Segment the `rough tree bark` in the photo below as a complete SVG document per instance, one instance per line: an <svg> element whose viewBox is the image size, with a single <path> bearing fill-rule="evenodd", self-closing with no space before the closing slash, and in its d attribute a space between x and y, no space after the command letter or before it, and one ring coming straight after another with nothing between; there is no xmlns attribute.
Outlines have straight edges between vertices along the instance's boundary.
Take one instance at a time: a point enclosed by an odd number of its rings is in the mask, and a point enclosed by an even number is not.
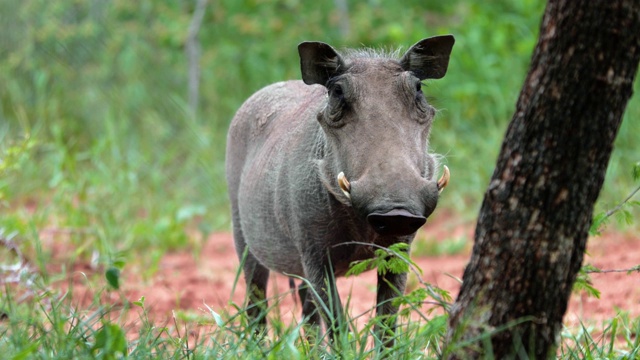
<svg viewBox="0 0 640 360"><path fill-rule="evenodd" d="M594 205L601 188L612 149L632 87L640 56L640 2L636 0L550 0L543 16L539 40L533 54L531 66L518 100L515 113L508 128L491 182L486 192L478 220L472 257L464 272L462 288L450 314L450 329L447 335L449 349L448 358L476 358L491 354L497 359L517 357L546 358L555 356L558 335L574 281L582 262ZM488 338L478 340L478 335L492 333Z"/></svg>

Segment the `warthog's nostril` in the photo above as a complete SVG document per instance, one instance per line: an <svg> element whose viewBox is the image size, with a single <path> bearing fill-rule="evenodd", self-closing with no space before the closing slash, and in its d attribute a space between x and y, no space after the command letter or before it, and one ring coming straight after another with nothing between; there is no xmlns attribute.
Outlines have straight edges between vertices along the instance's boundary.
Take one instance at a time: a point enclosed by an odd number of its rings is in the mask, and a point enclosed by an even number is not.
<svg viewBox="0 0 640 360"><path fill-rule="evenodd" d="M412 214L406 210L400 209L395 209L385 213L374 212L368 215L367 219L369 223L378 234L383 235L401 236L408 235L415 233L426 221L425 217Z"/></svg>

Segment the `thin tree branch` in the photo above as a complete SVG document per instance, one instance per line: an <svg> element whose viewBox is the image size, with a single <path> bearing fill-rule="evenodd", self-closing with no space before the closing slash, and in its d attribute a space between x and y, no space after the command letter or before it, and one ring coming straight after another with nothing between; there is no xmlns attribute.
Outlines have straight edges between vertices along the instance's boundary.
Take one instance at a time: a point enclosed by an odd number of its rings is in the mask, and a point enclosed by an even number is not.
<svg viewBox="0 0 640 360"><path fill-rule="evenodd" d="M607 270L599 269L587 269L583 272L589 274L594 273L625 273L640 272L640 265L639 265L634 266L634 267L626 269L605 269Z"/></svg>
<svg viewBox="0 0 640 360"><path fill-rule="evenodd" d="M624 204L628 202L639 190L640 192L640 186L639 186L633 191L632 191L628 197L614 208L606 212L604 217L603 220L605 220L614 214L621 209Z"/></svg>
<svg viewBox="0 0 640 360"><path fill-rule="evenodd" d="M185 50L188 61L188 95L189 109L193 117L196 117L199 104L199 95L200 67L199 62L201 49L200 44L197 38L202 24L207 2L209 0L198 0L189 27L185 46Z"/></svg>

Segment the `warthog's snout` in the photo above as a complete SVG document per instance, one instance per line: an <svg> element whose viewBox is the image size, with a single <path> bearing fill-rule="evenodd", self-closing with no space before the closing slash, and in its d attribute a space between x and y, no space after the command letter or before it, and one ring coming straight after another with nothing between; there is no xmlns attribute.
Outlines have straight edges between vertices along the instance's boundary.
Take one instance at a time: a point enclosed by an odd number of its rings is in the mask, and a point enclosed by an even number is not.
<svg viewBox="0 0 640 360"><path fill-rule="evenodd" d="M386 187L387 193L381 198L387 198L387 201L379 202L373 198L362 195L377 192L372 190L386 188L380 183L367 184L367 180L356 181L352 184L342 171L337 175L337 184L349 203L360 209L361 216L365 217L368 223L377 234L385 236L404 236L413 234L424 224L435 208L438 196L448 184L450 177L450 172L447 166L444 166L442 177L437 182L420 179L421 185L414 187L422 190L412 194L401 196L397 196L390 211L389 194L398 193L398 189ZM411 186L399 186L404 190L414 188ZM416 203L415 199L422 199ZM351 195L354 190L356 195Z"/></svg>
<svg viewBox="0 0 640 360"><path fill-rule="evenodd" d="M381 235L402 236L413 234L426 222L426 217L415 215L404 209L394 209L387 212L373 212L367 216L367 220L376 232Z"/></svg>

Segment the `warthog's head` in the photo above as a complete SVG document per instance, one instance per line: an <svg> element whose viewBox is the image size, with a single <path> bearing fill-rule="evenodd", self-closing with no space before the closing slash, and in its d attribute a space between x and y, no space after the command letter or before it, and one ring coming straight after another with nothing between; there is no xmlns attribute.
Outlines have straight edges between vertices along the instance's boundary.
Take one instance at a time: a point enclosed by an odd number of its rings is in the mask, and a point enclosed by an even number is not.
<svg viewBox="0 0 640 360"><path fill-rule="evenodd" d="M429 133L436 110L427 103L422 91L422 80L442 78L446 73L454 38L449 35L424 39L413 46L398 60L371 51L349 52L342 56L329 45L318 42L304 42L299 45L303 81L307 84L320 84L328 89L326 105L317 117L326 135L327 146L319 164L320 173L325 186L341 202L350 206L381 235L401 236L411 234L424 224L436 206L439 194L448 181L449 173L445 166L441 180L434 179L437 161L427 151Z"/></svg>

